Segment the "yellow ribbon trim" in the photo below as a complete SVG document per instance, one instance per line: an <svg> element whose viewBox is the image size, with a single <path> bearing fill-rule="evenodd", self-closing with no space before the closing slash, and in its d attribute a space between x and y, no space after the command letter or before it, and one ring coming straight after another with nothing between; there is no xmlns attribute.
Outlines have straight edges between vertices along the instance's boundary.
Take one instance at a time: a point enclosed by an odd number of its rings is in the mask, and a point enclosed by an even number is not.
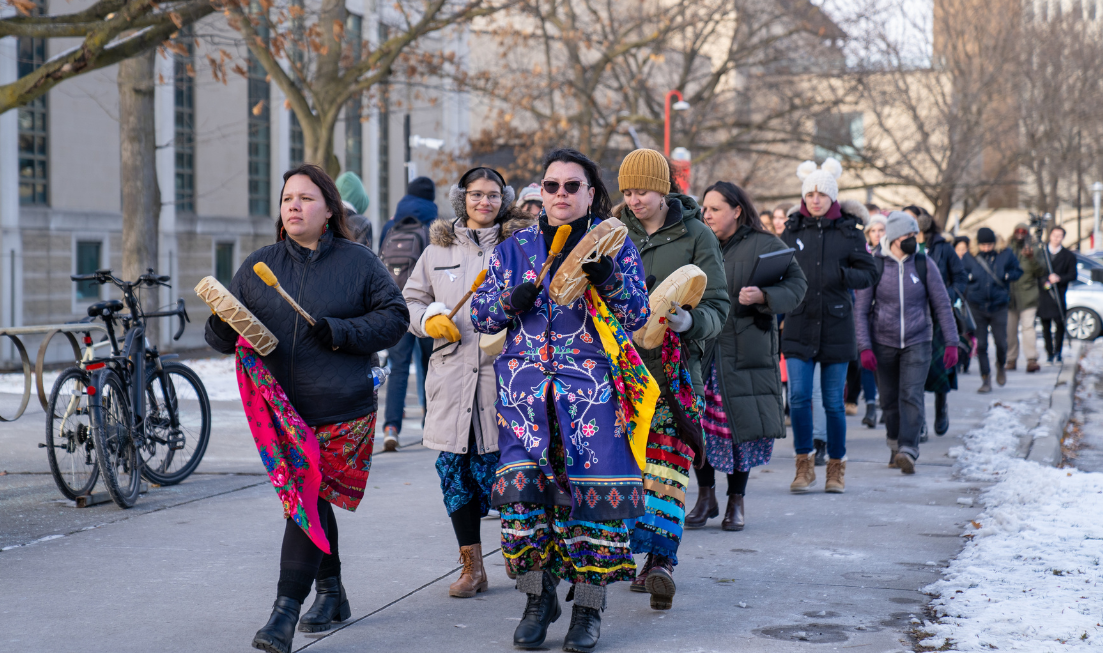
<svg viewBox="0 0 1103 653"><path fill-rule="evenodd" d="M651 464L647 466L646 473L677 482L684 487L688 487L689 481L689 477L671 469L657 465Z"/></svg>

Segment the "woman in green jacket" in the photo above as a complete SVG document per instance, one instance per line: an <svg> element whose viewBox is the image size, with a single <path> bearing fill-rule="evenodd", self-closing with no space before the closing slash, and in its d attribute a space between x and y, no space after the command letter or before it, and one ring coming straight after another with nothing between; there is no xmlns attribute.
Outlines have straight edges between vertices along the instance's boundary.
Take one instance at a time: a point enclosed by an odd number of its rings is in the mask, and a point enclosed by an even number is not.
<svg viewBox="0 0 1103 653"><path fill-rule="evenodd" d="M792 259L781 281L764 288L748 286L756 259L761 255L785 249L785 243L764 229L750 200L741 188L728 182L717 182L708 188L703 198L704 218L720 241L728 290L737 300L705 359L705 412L703 423L708 463L696 471L699 488L698 502L686 519L686 528L699 528L719 513L715 493L715 470L728 473L728 499L722 530L741 531L745 522L743 501L750 469L770 462L774 440L786 437L780 368L779 336L776 315L790 312L800 304L807 289L807 279L796 261Z"/></svg>
<svg viewBox="0 0 1103 653"><path fill-rule="evenodd" d="M661 390L648 438L646 465L644 471L645 513L632 527L632 552L647 555L631 590L650 593L653 609L670 609L675 589L673 574L685 513L685 494L693 459L703 460L703 445L700 428L703 384L701 365L704 344L719 333L730 307L718 241L702 220L697 202L673 188L669 162L657 151L642 148L629 154L621 164L618 179L625 203L613 212L628 228L630 237L641 255L649 286L654 288L679 268L693 263L707 275L706 289L699 304L690 310L679 307L665 317L668 329L662 345L650 350L638 349L640 356Z"/></svg>

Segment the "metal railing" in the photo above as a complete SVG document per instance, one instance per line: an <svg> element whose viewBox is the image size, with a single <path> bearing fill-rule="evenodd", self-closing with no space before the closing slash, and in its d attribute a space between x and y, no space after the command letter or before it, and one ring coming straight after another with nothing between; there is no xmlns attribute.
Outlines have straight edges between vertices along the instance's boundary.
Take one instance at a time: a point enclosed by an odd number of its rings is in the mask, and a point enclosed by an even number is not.
<svg viewBox="0 0 1103 653"><path fill-rule="evenodd" d="M94 322L78 322L74 323L18 327L0 328L0 336L7 336L13 343L20 356L24 377L24 386L20 405L15 415L9 418L0 415L0 422L12 422L22 416L29 404L31 392L32 378L42 408L46 410L48 406L47 392L43 384L43 370L47 350L53 338L60 334L65 336L73 350L74 358L77 364L92 357L95 348L101 346L109 346L110 342L106 340L93 344L90 339L93 331L100 331L106 336L108 332L103 324ZM33 370L27 350L20 337L42 335L46 334L39 348ZM83 352L75 334L85 333L85 348Z"/></svg>

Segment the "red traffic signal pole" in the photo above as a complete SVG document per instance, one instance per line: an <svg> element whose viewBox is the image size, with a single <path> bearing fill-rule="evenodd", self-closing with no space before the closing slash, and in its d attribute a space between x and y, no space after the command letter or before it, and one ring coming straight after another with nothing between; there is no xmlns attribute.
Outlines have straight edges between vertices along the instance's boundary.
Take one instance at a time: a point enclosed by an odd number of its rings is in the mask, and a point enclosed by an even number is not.
<svg viewBox="0 0 1103 653"><path fill-rule="evenodd" d="M676 90L670 90L665 95L664 106L665 110L664 131L664 155L669 157L671 149L670 145L671 125L671 99L676 96L679 102L685 101L680 91Z"/></svg>

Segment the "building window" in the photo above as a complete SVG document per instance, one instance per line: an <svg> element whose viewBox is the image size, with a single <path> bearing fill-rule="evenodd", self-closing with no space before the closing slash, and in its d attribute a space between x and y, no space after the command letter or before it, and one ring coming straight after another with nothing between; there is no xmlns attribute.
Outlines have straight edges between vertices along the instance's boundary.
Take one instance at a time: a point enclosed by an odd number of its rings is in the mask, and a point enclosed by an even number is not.
<svg viewBox="0 0 1103 653"><path fill-rule="evenodd" d="M215 265L214 276L224 287L229 287L235 272L234 265L234 243L217 243L215 246Z"/></svg>
<svg viewBox="0 0 1103 653"><path fill-rule="evenodd" d="M305 156L305 151L302 127L296 115L293 110L289 112L290 114L290 149L289 153L290 159L290 167L293 169L303 164Z"/></svg>
<svg viewBox="0 0 1103 653"><path fill-rule="evenodd" d="M858 157L864 145L863 118L861 112L848 112L850 113L827 114L816 117L815 125L815 156L819 161L829 157L853 159Z"/></svg>
<svg viewBox="0 0 1103 653"><path fill-rule="evenodd" d="M363 140L361 117L362 109L362 103L360 95L355 95L347 104L345 110L345 130L346 134L345 143L345 169L362 178ZM362 32L363 26L362 17L351 13L348 17L345 33L350 49L351 59L354 63L361 59Z"/></svg>
<svg viewBox="0 0 1103 653"><path fill-rule="evenodd" d="M248 62L248 100L249 104L248 125L248 164L249 214L257 216L269 216L271 212L270 200L271 172L271 151L270 90L266 71L254 55L250 52Z"/></svg>
<svg viewBox="0 0 1103 653"><path fill-rule="evenodd" d="M195 63L192 27L189 26L180 31L178 42L186 52L177 51L174 55L175 159L175 209L180 212L195 213L195 147L196 137L195 114Z"/></svg>
<svg viewBox="0 0 1103 653"><path fill-rule="evenodd" d="M19 187L20 203L24 205L48 205L48 100L46 93L18 109ZM46 40L38 38L19 38L17 71L20 78L32 73L46 61ZM45 14L42 2L37 2L34 15Z"/></svg>
<svg viewBox="0 0 1103 653"><path fill-rule="evenodd" d="M76 247L76 274L80 275L93 273L101 269L102 251L103 245L101 241L78 241ZM78 300L98 300L100 296L100 285L94 281L83 281L76 284L76 296Z"/></svg>

